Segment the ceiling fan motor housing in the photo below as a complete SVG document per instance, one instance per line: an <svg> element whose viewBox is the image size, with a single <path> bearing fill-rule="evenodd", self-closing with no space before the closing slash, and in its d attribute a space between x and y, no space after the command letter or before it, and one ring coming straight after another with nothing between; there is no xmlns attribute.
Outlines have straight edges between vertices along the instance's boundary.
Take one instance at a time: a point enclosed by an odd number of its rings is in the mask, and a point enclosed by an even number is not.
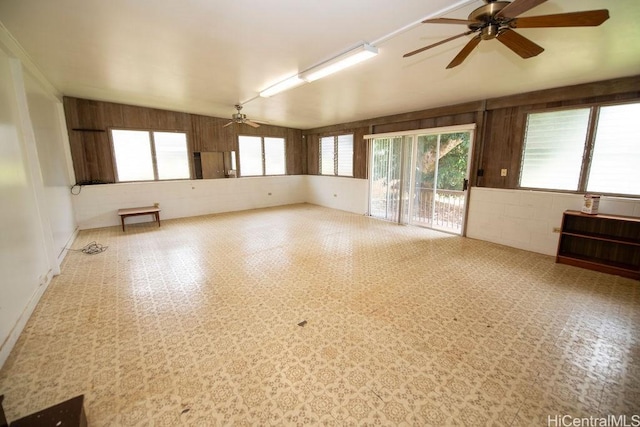
<svg viewBox="0 0 640 427"><path fill-rule="evenodd" d="M495 14L511 3L506 1L490 1L485 5L480 7L471 12L468 18L469 21L476 21L478 22L468 25L469 29L473 31L481 31L481 37L483 40L487 40L495 38L502 27L507 26L510 19L506 18L496 18Z"/></svg>
<svg viewBox="0 0 640 427"><path fill-rule="evenodd" d="M232 115L232 119L237 122L244 122L246 119L246 114L239 113L235 113Z"/></svg>

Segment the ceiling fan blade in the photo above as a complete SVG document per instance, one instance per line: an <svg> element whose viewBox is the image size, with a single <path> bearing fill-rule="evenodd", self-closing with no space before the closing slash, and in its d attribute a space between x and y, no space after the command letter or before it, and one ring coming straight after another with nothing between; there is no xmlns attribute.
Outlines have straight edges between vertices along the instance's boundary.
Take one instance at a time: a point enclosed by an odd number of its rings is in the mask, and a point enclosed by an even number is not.
<svg viewBox="0 0 640 427"><path fill-rule="evenodd" d="M433 19L427 19L421 22L426 23L451 24L458 24L467 25L478 24L479 22L480 21L470 20L455 19L447 18L437 18Z"/></svg>
<svg viewBox="0 0 640 427"><path fill-rule="evenodd" d="M224 127L222 128L227 127L233 124L234 122L235 121L231 121L226 124L222 126Z"/></svg>
<svg viewBox="0 0 640 427"><path fill-rule="evenodd" d="M526 59L538 55L544 51L544 49L530 40L514 31L509 29L505 29L500 32L496 38L498 40L521 57Z"/></svg>
<svg viewBox="0 0 640 427"><path fill-rule="evenodd" d="M477 35L466 44L463 48L449 64L446 68L449 69L461 64L468 56L475 47L479 44L481 40L481 36Z"/></svg>
<svg viewBox="0 0 640 427"><path fill-rule="evenodd" d="M545 2L547 0L515 0L509 4L499 11L494 17L501 18L514 18L519 15Z"/></svg>
<svg viewBox="0 0 640 427"><path fill-rule="evenodd" d="M442 40L438 42L421 48L405 54L404 53L403 57L409 57L422 52L426 50L440 45L456 39L470 34L474 32L472 31L467 31L467 32Z"/></svg>
<svg viewBox="0 0 640 427"><path fill-rule="evenodd" d="M598 26L609 18L609 12L605 9L597 10L559 14L530 17L517 18L508 25L514 28L530 28L553 27L570 27L593 26Z"/></svg>
<svg viewBox="0 0 640 427"><path fill-rule="evenodd" d="M261 126L257 123L253 122L249 120L245 120L244 123L252 127L257 128Z"/></svg>

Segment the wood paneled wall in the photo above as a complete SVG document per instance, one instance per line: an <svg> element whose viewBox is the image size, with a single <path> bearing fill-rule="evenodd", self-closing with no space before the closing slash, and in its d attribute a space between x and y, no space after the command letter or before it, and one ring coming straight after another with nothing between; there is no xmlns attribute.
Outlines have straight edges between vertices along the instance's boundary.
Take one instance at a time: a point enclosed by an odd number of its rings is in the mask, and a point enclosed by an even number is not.
<svg viewBox="0 0 640 427"><path fill-rule="evenodd" d="M472 185L510 189L518 187L523 138L527 112L632 101L640 101L640 75L624 78L528 93L376 118L306 130L301 130L265 125L257 129L246 126L224 126L230 119L219 118L65 97L64 104L77 182L90 181L114 182L115 176L108 131L110 127L183 131L188 133L192 152L238 150L237 135L260 135L286 138L287 173L318 175L319 171L319 141L320 137L354 133L354 178L367 178L368 168L367 143L363 135L476 123L476 130L470 180ZM507 177L499 176L501 169L508 169ZM476 173L480 169L484 172L481 178Z"/></svg>
<svg viewBox="0 0 640 427"><path fill-rule="evenodd" d="M484 176L478 179L477 185L485 187L514 189L518 188L527 114L532 112L549 111L557 109L586 107L627 102L640 101L640 76L632 77L547 90L487 100L486 105L486 125L482 139L481 154L477 168L484 170ZM507 177L500 176L501 169L507 169Z"/></svg>
<svg viewBox="0 0 640 427"><path fill-rule="evenodd" d="M301 130L267 125L262 125L256 129L246 125L235 125L224 127L230 119L212 117L84 99L64 97L64 105L72 156L77 182L100 182L111 183L115 182L115 170L109 134L110 128L178 131L187 132L190 152L225 151L238 151L238 135L252 135L286 138L287 175L306 174L306 144L303 143Z"/></svg>
<svg viewBox="0 0 640 427"><path fill-rule="evenodd" d="M309 174L318 174L318 142L320 137L354 132L357 151L354 155L354 173L357 178L367 178L367 169L366 143L363 139L364 134L371 134L440 127L476 123L476 129L470 179L471 185L487 187L512 189L518 187L524 135L527 113L561 108L633 101L640 101L640 75L624 78L540 91L413 112L307 130L303 131L303 136L307 142L307 168ZM500 176L501 169L508 169L507 177ZM477 170L482 170L483 177L477 176Z"/></svg>

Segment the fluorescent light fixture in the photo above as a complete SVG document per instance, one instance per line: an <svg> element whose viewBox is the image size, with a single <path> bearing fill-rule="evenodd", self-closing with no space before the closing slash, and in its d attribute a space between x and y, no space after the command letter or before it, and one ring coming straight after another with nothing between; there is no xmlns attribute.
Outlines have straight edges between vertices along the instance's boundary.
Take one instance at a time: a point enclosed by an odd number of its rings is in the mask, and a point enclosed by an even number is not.
<svg viewBox="0 0 640 427"><path fill-rule="evenodd" d="M302 75L305 81L312 82L341 70L361 62L378 54L378 49L370 44L364 43L356 48L312 68Z"/></svg>
<svg viewBox="0 0 640 427"><path fill-rule="evenodd" d="M259 95L266 98L299 85L305 83L305 80L301 79L297 74L287 79L275 84L260 92Z"/></svg>

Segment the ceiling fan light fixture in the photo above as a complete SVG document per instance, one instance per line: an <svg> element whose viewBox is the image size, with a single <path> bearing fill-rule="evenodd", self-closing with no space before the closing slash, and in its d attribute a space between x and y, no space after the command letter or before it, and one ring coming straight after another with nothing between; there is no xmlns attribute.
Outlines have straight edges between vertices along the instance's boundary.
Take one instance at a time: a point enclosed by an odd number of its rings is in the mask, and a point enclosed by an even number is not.
<svg viewBox="0 0 640 427"><path fill-rule="evenodd" d="M266 98L305 83L305 80L301 79L298 74L289 78L279 82L271 86L264 90L259 93L260 97Z"/></svg>
<svg viewBox="0 0 640 427"><path fill-rule="evenodd" d="M378 48L367 43L364 43L356 48L335 57L308 70L302 74L302 78L308 82L312 82L364 61L377 55L378 53Z"/></svg>
<svg viewBox="0 0 640 427"><path fill-rule="evenodd" d="M481 39L484 40L489 40L494 39L498 35L499 27L498 25L488 25L481 30Z"/></svg>

